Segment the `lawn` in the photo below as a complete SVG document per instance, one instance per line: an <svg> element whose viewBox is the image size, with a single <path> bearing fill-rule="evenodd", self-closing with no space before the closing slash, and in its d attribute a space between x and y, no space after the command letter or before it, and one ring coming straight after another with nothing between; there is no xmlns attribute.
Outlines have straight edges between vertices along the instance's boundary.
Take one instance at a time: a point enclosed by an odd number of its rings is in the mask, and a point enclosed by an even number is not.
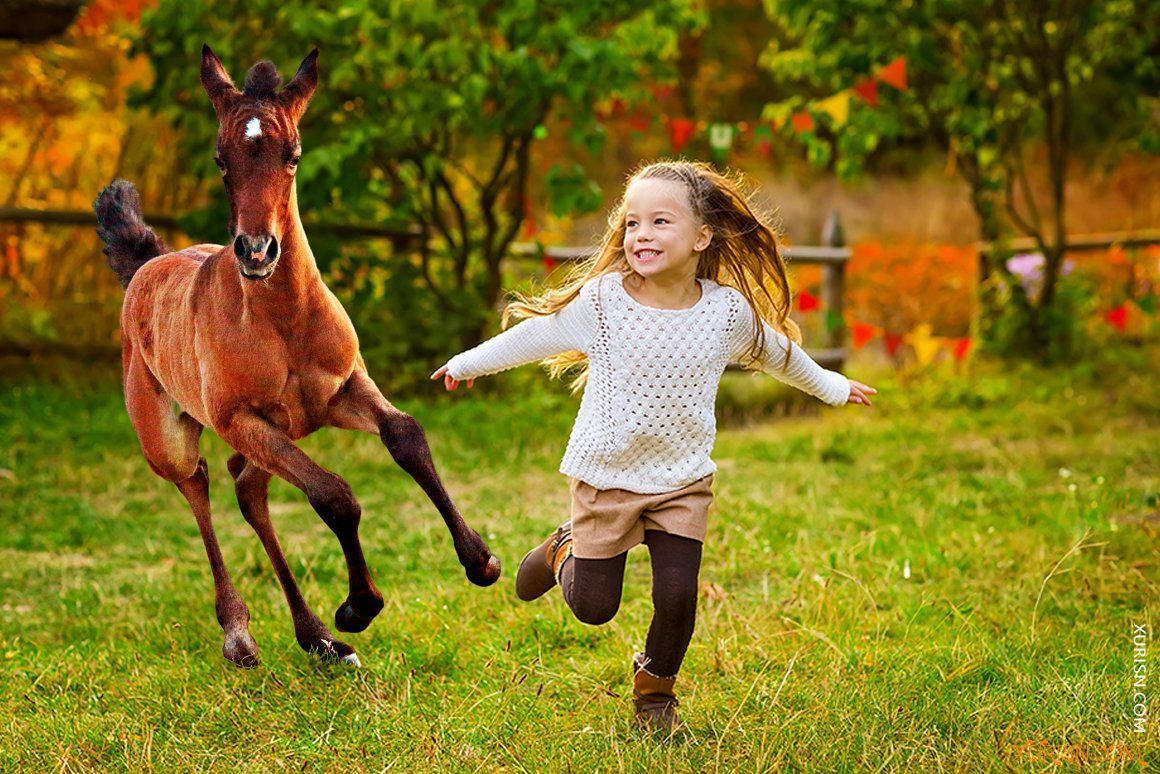
<svg viewBox="0 0 1160 774"><path fill-rule="evenodd" d="M217 529L228 565L249 608L263 666L245 672L222 660L209 571L193 517L175 488L149 473L122 406L116 377L100 369L8 376L0 386L0 713L0 770L151 769L495 770L1050 769L1087 763L1112 771L1159 765L1156 648L1147 644L1147 733L1133 732L1133 631L1138 623L1154 631L1160 611L1160 397L1154 361L1137 351L1112 362L1051 371L978 362L966 373L876 379L882 391L870 412L852 407L726 426L717 438L717 499L705 553L697 630L678 685L689 733L667 741L631 729L629 659L644 637L650 615L647 554L631 554L624 603L615 621L599 628L577 623L556 593L529 605L516 600L511 581L520 556L567 515L567 481L555 472L577 403L562 391L516 389L536 378L513 378L506 394L479 392L400 402L424 423L448 490L506 565L504 578L486 590L466 582L436 511L373 437L326 430L302 444L316 460L347 478L363 505L363 543L387 608L365 634L343 636L359 653L363 668L319 662L296 648L286 605L260 544L237 511L222 442L207 431L201 448L209 460ZM296 490L276 481L271 510L306 598L328 623L345 595L345 569L337 542ZM728 386L731 404L745 402L762 377L739 375Z"/></svg>

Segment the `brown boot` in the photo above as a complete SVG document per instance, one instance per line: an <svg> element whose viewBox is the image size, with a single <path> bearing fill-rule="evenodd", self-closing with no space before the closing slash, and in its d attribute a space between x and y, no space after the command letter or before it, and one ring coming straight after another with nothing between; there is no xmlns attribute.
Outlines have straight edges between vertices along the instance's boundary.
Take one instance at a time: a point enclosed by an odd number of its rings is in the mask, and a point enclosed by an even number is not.
<svg viewBox="0 0 1160 774"><path fill-rule="evenodd" d="M662 731L671 733L683 730L684 726L677 713L676 709L679 703L674 692L676 676L662 677L650 673L645 667L647 660L643 653L636 653L633 659L634 678L633 701L636 721L639 726L650 731Z"/></svg>
<svg viewBox="0 0 1160 774"><path fill-rule="evenodd" d="M530 551L523 559L517 571L515 582L517 596L524 601L531 601L543 595L558 583L559 571L564 561L572 553L572 539L571 522L567 521L562 525L543 543Z"/></svg>

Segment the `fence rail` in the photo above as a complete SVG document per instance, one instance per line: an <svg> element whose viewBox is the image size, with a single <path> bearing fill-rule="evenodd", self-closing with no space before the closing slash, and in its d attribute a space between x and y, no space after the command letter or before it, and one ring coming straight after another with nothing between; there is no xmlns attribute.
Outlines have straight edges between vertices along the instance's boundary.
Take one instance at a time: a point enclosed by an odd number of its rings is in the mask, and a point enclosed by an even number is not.
<svg viewBox="0 0 1160 774"><path fill-rule="evenodd" d="M797 245L784 248L787 258L797 264L824 266L823 300L827 308L837 313L836 319L841 320L844 307L845 269L852 251L846 246L842 228L836 212L830 215L823 229L822 245ZM95 215L91 211L75 210L54 210L11 207L0 207L0 222L96 227ZM420 237L418 230L352 223L315 222L306 224L310 230L355 238L387 238L397 247L415 245ZM509 250L514 257L525 259L548 257L560 261L576 261L591 255L592 247L556 246L542 246L531 243L514 243ZM17 343L0 343L0 355L50 353L86 356L107 355L116 351L112 348L86 346L80 350L67 344L40 344L27 346ZM845 345L845 326L840 324L827 331L823 348L806 350L814 359L826 368L841 369L848 355ZM180 230L180 216L147 212L143 217L150 225L163 229Z"/></svg>

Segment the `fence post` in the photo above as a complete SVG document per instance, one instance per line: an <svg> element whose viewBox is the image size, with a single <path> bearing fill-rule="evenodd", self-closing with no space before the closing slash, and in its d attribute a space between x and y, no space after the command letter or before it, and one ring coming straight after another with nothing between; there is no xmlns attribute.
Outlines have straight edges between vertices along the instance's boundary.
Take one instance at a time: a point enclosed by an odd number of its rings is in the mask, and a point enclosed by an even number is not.
<svg viewBox="0 0 1160 774"><path fill-rule="evenodd" d="M837 365L839 369L844 365L846 330L844 319L845 274L846 261L825 263L824 274L823 299L828 315L834 315L838 323L830 330L827 319L826 348L842 351L842 356ZM830 247L845 247L845 236L838 212L834 209L828 216L822 229L821 244Z"/></svg>

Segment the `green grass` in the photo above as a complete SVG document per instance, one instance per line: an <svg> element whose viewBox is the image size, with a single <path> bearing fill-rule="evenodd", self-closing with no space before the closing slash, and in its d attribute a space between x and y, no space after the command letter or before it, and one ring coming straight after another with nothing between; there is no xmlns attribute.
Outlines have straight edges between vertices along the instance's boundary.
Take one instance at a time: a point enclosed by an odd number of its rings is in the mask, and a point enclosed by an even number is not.
<svg viewBox="0 0 1160 774"><path fill-rule="evenodd" d="M515 398L480 392L402 404L423 421L449 491L505 563L505 577L486 590L466 582L437 513L373 437L327 430L303 443L316 460L347 477L363 504L363 543L387 608L366 633L346 637L363 658L362 670L318 662L296 648L284 600L258 541L238 514L225 468L226 448L211 432L205 435L217 529L230 570L249 606L264 665L240 671L222 660L208 567L193 518L176 489L152 475L140 455L114 377L9 378L0 391L0 770L84 769L658 770L853 769L1048 770L1085 761L1107 771L1157 766L1158 661L1149 645L1150 721L1146 735L1131 732L1132 623L1157 624L1160 527L1160 393L1149 361L1051 372L983 364L971 375L885 380L873 411L850 408L725 428L718 437L717 499L705 553L698 626L678 687L690 733L666 742L630 729L628 662L649 621L647 555L632 552L621 614L608 626L589 627L574 621L557 593L530 605L515 599L511 576L522 554L567 515L567 482L555 471L576 406L571 398L542 388ZM295 489L276 481L271 504L283 543L308 600L325 621L345 596L345 572L338 545ZM737 407L768 386L743 375L730 380L723 403Z"/></svg>

